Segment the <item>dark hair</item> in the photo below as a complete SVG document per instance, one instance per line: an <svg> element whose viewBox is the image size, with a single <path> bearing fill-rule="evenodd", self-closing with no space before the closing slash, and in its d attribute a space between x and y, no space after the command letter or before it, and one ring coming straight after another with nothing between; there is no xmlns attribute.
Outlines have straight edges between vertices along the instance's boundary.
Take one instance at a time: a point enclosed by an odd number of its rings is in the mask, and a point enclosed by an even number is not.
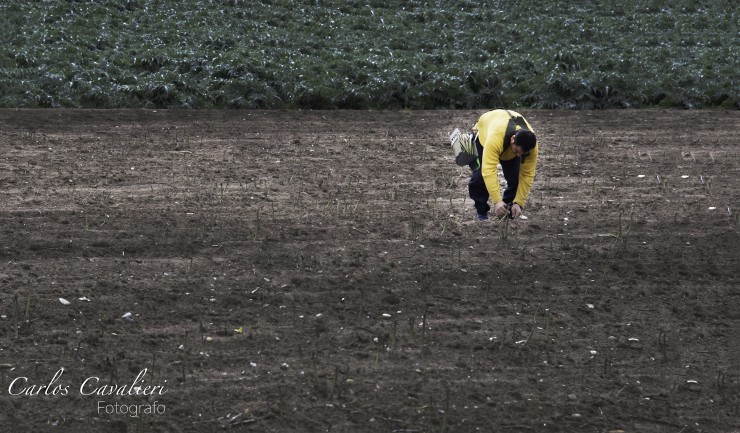
<svg viewBox="0 0 740 433"><path fill-rule="evenodd" d="M528 152L536 146L537 142L536 136L533 132L521 129L515 133L515 144L520 147L521 147L524 152Z"/></svg>

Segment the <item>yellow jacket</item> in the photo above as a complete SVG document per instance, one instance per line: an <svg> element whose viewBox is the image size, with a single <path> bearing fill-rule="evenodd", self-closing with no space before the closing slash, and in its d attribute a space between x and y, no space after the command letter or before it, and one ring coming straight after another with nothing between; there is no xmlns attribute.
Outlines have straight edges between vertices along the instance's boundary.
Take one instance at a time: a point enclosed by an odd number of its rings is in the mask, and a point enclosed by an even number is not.
<svg viewBox="0 0 740 433"><path fill-rule="evenodd" d="M512 160L515 156L509 145L504 151L504 137L510 118L506 110L498 109L483 114L479 119L473 130L478 132L478 137L483 149L481 160L481 173L493 203L497 203L502 200L497 172L498 162ZM523 208L535 176L538 151L538 144L526 156L520 167L518 187L514 202ZM507 110L514 116L521 115L513 110ZM525 120L530 131L534 132L530 124ZM516 130L522 129L516 125Z"/></svg>

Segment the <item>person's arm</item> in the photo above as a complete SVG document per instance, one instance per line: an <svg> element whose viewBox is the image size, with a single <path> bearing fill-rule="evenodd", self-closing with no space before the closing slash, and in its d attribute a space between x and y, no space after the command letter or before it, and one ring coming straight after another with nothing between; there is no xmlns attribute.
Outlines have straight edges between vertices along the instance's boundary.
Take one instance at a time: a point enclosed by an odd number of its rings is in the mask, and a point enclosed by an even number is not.
<svg viewBox="0 0 740 433"><path fill-rule="evenodd" d="M517 204L522 208L524 207L535 176L538 153L538 145L536 145L525 158L524 163L520 165L519 179L517 191L514 201Z"/></svg>
<svg viewBox="0 0 740 433"><path fill-rule="evenodd" d="M491 142L486 144L483 150L483 154L481 158L481 174L482 176L492 202L496 203L502 200L498 178L497 168L499 163L500 155L503 151L503 144L491 139Z"/></svg>

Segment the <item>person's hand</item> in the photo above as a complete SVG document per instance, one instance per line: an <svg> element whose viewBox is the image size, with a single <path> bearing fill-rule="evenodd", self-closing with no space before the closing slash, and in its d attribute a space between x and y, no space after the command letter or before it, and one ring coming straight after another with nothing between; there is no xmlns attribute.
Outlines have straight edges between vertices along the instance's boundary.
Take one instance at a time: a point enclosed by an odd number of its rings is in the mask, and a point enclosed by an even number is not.
<svg viewBox="0 0 740 433"><path fill-rule="evenodd" d="M505 216L508 211L506 205L507 204L502 201L498 201L494 206L494 214L499 217L501 217Z"/></svg>
<svg viewBox="0 0 740 433"><path fill-rule="evenodd" d="M520 217L522 213L522 209L520 205L514 203L511 209L511 215L513 219L516 219Z"/></svg>

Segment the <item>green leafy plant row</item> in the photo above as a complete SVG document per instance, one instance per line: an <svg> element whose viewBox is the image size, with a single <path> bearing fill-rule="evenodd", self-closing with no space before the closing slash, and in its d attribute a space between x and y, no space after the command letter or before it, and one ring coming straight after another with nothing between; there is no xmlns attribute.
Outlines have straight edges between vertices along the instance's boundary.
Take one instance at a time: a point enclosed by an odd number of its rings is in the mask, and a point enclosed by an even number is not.
<svg viewBox="0 0 740 433"><path fill-rule="evenodd" d="M475 108L507 105L546 108L669 107L701 108L708 107L739 108L740 35L736 8L732 0L639 0L584 2L520 0L516 1L284 0L244 1L234 0L41 1L26 2L0 1L0 107L113 107L232 108L395 109Z"/></svg>

